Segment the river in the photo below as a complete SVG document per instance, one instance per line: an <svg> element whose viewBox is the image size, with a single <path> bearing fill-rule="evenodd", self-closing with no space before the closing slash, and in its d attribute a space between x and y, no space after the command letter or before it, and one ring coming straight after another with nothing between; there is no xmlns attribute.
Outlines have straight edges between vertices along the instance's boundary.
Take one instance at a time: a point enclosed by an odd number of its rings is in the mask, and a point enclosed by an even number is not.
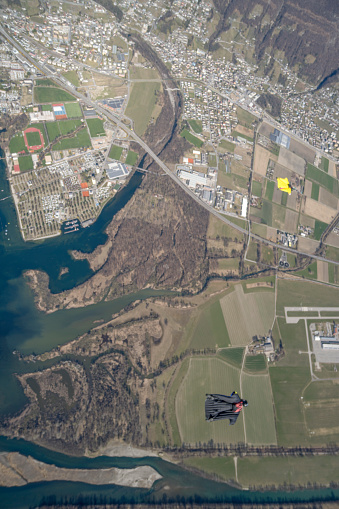
<svg viewBox="0 0 339 509"><path fill-rule="evenodd" d="M103 302L84 308L64 310L48 315L38 312L34 305L32 293L23 280L22 272L29 269L42 269L49 275L51 292L58 292L71 288L89 278L92 272L87 261L74 260L69 254L69 250L91 251L106 240L105 228L112 218L127 202L141 183L142 175L136 172L127 185L106 205L96 223L77 234L57 237L40 242L24 242L21 237L12 197L0 202L0 414L5 415L19 411L27 400L14 374L41 369L42 363L29 364L21 362L13 353L14 349L27 353L40 353L70 340L94 326L96 320L107 319L133 301L165 293L151 290L145 290L108 302ZM100 500L113 501L137 501L148 502L183 498L196 501L255 502L302 501L339 499L339 490L329 489L262 493L237 490L226 484L204 479L160 458L112 458L108 457L88 458L63 455L21 440L11 440L0 436L0 451L17 451L45 462L68 468L105 468L114 466L127 468L145 464L153 466L164 478L156 482L152 490L113 486L97 486L68 482L37 483L17 488L0 488L1 507L20 509L45 503L60 503L68 499L79 505L82 501ZM0 160L0 200L10 195L9 185L6 179L4 161ZM68 272L59 279L60 267L68 267ZM54 360L49 360L43 366L53 365Z"/></svg>

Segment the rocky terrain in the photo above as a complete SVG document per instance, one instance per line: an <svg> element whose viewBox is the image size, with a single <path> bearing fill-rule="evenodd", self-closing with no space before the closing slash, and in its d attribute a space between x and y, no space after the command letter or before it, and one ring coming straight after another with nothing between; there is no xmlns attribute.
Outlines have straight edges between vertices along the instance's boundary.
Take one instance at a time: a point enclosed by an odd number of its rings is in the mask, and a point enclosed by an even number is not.
<svg viewBox="0 0 339 509"><path fill-rule="evenodd" d="M216 28L209 41L209 49L212 50L219 36L230 28L230 18L236 16L245 24L248 33L255 41L255 56L259 63L265 58L265 54L276 56L278 52L283 53L290 67L296 69L300 75L317 85L333 74L338 78L339 60L339 3L331 0L272 0L268 2L264 0L213 0L215 9L221 15Z"/></svg>

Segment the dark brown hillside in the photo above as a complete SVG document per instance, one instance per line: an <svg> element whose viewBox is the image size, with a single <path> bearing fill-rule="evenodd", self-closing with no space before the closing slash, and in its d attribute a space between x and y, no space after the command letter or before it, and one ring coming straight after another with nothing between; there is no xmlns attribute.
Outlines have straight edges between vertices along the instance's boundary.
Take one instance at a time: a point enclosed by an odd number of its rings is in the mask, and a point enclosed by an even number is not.
<svg viewBox="0 0 339 509"><path fill-rule="evenodd" d="M260 62L264 57L265 53L273 55L276 50L283 51L290 66L299 65L299 74L317 85L333 73L339 68L339 2L330 0L272 0L268 2L264 0L214 0L215 9L221 14L221 18L209 42L209 48L212 49L214 43L221 33L230 27L229 19L232 15L240 14L242 22L254 31L256 57ZM262 13L254 18L251 14L256 5L262 6Z"/></svg>

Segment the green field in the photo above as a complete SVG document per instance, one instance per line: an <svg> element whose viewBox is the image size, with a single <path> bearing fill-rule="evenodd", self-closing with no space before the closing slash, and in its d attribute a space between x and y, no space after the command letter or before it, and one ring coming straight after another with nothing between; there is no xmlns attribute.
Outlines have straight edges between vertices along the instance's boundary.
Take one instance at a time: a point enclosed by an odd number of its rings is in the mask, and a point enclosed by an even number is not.
<svg viewBox="0 0 339 509"><path fill-rule="evenodd" d="M122 154L123 148L119 146L113 144L110 150L109 155L110 158L116 160L120 160Z"/></svg>
<svg viewBox="0 0 339 509"><path fill-rule="evenodd" d="M235 130L233 131L232 131L231 135L235 138L239 137L244 139L250 142L253 142L253 137L250 137L238 132Z"/></svg>
<svg viewBox="0 0 339 509"><path fill-rule="evenodd" d="M61 74L71 83L76 87L80 86L80 82L77 71L73 70L74 71L68 71Z"/></svg>
<svg viewBox="0 0 339 509"><path fill-rule="evenodd" d="M273 323L274 317L274 300L272 292L268 291L264 292L258 292L244 293L241 284L235 286L235 291L223 297L220 302L230 339L233 346L243 346L248 344L253 336L258 334L263 335L267 334Z"/></svg>
<svg viewBox="0 0 339 509"><path fill-rule="evenodd" d="M71 133L77 129L82 123L81 120L77 119L71 119L67 120L63 120L58 122L61 135L63 135Z"/></svg>
<svg viewBox="0 0 339 509"><path fill-rule="evenodd" d="M273 181L269 181L268 179L266 186L265 198L269 200L270 201L272 201L273 197L274 190L275 184Z"/></svg>
<svg viewBox="0 0 339 509"><path fill-rule="evenodd" d="M257 117L256 117L247 111L239 107L237 107L237 116L239 124L240 124L248 128L252 128L252 124L257 120Z"/></svg>
<svg viewBox="0 0 339 509"><path fill-rule="evenodd" d="M204 411L205 393L216 393L223 394L239 388L239 370L216 358L206 357L204 358L191 358L187 373L178 391L176 401L176 413L182 442L195 444L199 442L206 443L212 439L216 443L233 443L244 442L243 415L239 416L236 426L229 426L227 422L223 420L212 422L205 421Z"/></svg>
<svg viewBox="0 0 339 509"><path fill-rule="evenodd" d="M338 195L338 188L339 190L338 180L332 177L323 171L320 170L311 164L307 162L306 178L315 182L319 184L327 189L333 194Z"/></svg>
<svg viewBox="0 0 339 509"><path fill-rule="evenodd" d="M66 113L69 119L70 118L78 118L82 116L82 112L79 103L75 102L76 103L66 103L65 106Z"/></svg>
<svg viewBox="0 0 339 509"><path fill-rule="evenodd" d="M48 122L47 124L46 122L46 127L48 135L49 140L50 142L52 141L60 135L59 123L57 122Z"/></svg>
<svg viewBox="0 0 339 509"><path fill-rule="evenodd" d="M26 155L28 156L20 156L18 159L20 170L20 171L25 172L23 171L28 171L33 169L33 163L31 155Z"/></svg>
<svg viewBox="0 0 339 509"><path fill-rule="evenodd" d="M321 157L320 169L326 172L327 173L328 173L329 165L329 160L327 158L323 157Z"/></svg>
<svg viewBox="0 0 339 509"><path fill-rule="evenodd" d="M35 86L39 86L48 87L46 86L51 87L49 86L55 87L55 84L51 79L47 78L43 78L41 79L36 79L35 82Z"/></svg>
<svg viewBox="0 0 339 509"><path fill-rule="evenodd" d="M156 103L157 95L156 95L160 90L160 83L134 83L132 86L132 90L125 114L128 117L134 120L135 131L139 135L144 134L151 118Z"/></svg>
<svg viewBox="0 0 339 509"><path fill-rule="evenodd" d="M23 151L27 152L27 150L25 144L23 135L20 133L18 133L11 138L9 145L9 149L11 153L17 153Z"/></svg>
<svg viewBox="0 0 339 509"><path fill-rule="evenodd" d="M296 272L296 274L307 279L311 279L316 280L317 278L317 262L313 262L306 268L302 270Z"/></svg>
<svg viewBox="0 0 339 509"><path fill-rule="evenodd" d="M32 127L36 128L40 130L43 136L45 145L47 145L48 141L46 133L44 126L46 124L42 123L34 123L30 124L26 127ZM39 145L40 143L40 138L39 140Z"/></svg>
<svg viewBox="0 0 339 509"><path fill-rule="evenodd" d="M273 207L271 202L263 199L262 203L262 207L261 209L251 208L251 214L256 217L260 218L262 223L268 226L272 226L273 211Z"/></svg>
<svg viewBox="0 0 339 509"><path fill-rule="evenodd" d="M192 119L188 121L188 122L190 126L193 130L195 133L200 134L202 133L202 125L201 121L198 121L194 119Z"/></svg>
<svg viewBox="0 0 339 509"><path fill-rule="evenodd" d="M254 180L252 180L252 194L255 196L261 197L262 189L262 185L261 183Z"/></svg>
<svg viewBox="0 0 339 509"><path fill-rule="evenodd" d="M76 148L82 148L91 147L91 143L89 135L87 129L83 129L78 132L76 136L71 138L67 138L60 141L55 145L54 144L53 150L64 150Z"/></svg>
<svg viewBox="0 0 339 509"><path fill-rule="evenodd" d="M248 247L247 254L246 256L248 260L251 260L257 262L258 260L258 255L257 251L258 247L258 243L251 240Z"/></svg>
<svg viewBox="0 0 339 509"><path fill-rule="evenodd" d="M232 153L234 153L234 152L236 145L233 143L226 140L221 140L219 144L219 148L220 147Z"/></svg>
<svg viewBox="0 0 339 509"><path fill-rule="evenodd" d="M339 302L339 289L328 287L311 282L301 281L289 281L278 279L278 284L277 307L276 314L279 316L284 316L284 306L293 307L297 307L302 306L306 307L327 306L332 307L334 302Z"/></svg>
<svg viewBox="0 0 339 509"><path fill-rule="evenodd" d="M37 132L27 132L26 135L28 144L30 147L38 145L42 145L41 144L40 134Z"/></svg>
<svg viewBox="0 0 339 509"><path fill-rule="evenodd" d="M74 102L75 98L67 92L59 88L49 87L34 87L34 101L37 103L65 102Z"/></svg>
<svg viewBox="0 0 339 509"><path fill-rule="evenodd" d="M328 224L323 222L316 219L315 222L314 232L313 235L315 240L320 240L322 234L325 230L328 225Z"/></svg>
<svg viewBox="0 0 339 509"><path fill-rule="evenodd" d="M52 105L50 104L42 104L41 107L42 111L52 111Z"/></svg>
<svg viewBox="0 0 339 509"><path fill-rule="evenodd" d="M94 119L89 119L86 121L90 132L90 136L92 137L96 137L105 136L105 131L103 125L103 120L102 120L98 118L92 118Z"/></svg>
<svg viewBox="0 0 339 509"><path fill-rule="evenodd" d="M284 192L282 192L281 199L281 205L285 207L286 207L287 203L288 195L288 193Z"/></svg>
<svg viewBox="0 0 339 509"><path fill-rule="evenodd" d="M248 371L256 373L257 372L261 372L266 371L267 368L266 359L264 355L260 354L261 355L250 356L252 355L247 355L245 361L245 369Z"/></svg>
<svg viewBox="0 0 339 509"><path fill-rule="evenodd" d="M279 337L274 337L277 347L281 338L281 340L285 351L285 355L279 362L278 366L292 366L290 367L308 366L308 358L306 354L299 354L299 350L303 352L307 351L307 344L305 326L304 320L299 320L299 322L295 324L287 324L284 318L279 317L278 320L280 335Z"/></svg>
<svg viewBox="0 0 339 509"><path fill-rule="evenodd" d="M333 380L329 380L331 381L312 382L307 388L304 393L304 402L315 402L321 400L337 399L339 397L338 388L338 384Z"/></svg>
<svg viewBox="0 0 339 509"><path fill-rule="evenodd" d="M230 346L230 342L219 300L218 300L200 311L199 317L196 321L196 325L194 330L190 347L194 349L214 348Z"/></svg>
<svg viewBox="0 0 339 509"><path fill-rule="evenodd" d="M237 347L233 347L224 349L218 351L218 356L223 360L237 368L241 369L243 359L244 349L245 348Z"/></svg>
<svg viewBox="0 0 339 509"><path fill-rule="evenodd" d="M309 443L309 439L305 425L302 403L300 398L304 389L310 381L310 373L309 366L305 367L279 367L280 362L276 367L272 367L269 369L275 406L276 426L278 444L288 446L297 445L305 445Z"/></svg>
<svg viewBox="0 0 339 509"><path fill-rule="evenodd" d="M193 135L186 129L185 129L181 132L180 136L181 136L187 140L190 143L199 148L203 145L203 141Z"/></svg>
<svg viewBox="0 0 339 509"><path fill-rule="evenodd" d="M280 457L247 457L238 459L238 481L245 486L253 485L260 486L274 484L278 486L285 483L297 486L300 484L305 485L309 483L321 483L326 484L335 480L335 472L338 472L339 466L339 456L326 456Z"/></svg>
<svg viewBox="0 0 339 509"><path fill-rule="evenodd" d="M311 198L317 201L318 201L319 197L319 193L320 187L318 183L312 182Z"/></svg>
<svg viewBox="0 0 339 509"><path fill-rule="evenodd" d="M326 257L331 260L335 261L339 261L339 248L327 245L326 248Z"/></svg>
<svg viewBox="0 0 339 509"><path fill-rule="evenodd" d="M248 407L243 408L246 433L246 439L247 443L256 445L265 444L276 444L277 440L275 426L274 410L269 375L253 375L242 373L241 377L242 391L241 396L249 402Z"/></svg>
<svg viewBox="0 0 339 509"><path fill-rule="evenodd" d="M138 158L138 154L136 152L129 150L126 158L125 163L128 165L134 166L136 163Z"/></svg>
<svg viewBox="0 0 339 509"><path fill-rule="evenodd" d="M204 472L208 474L215 474L219 478L225 481L231 480L235 480L235 469L233 457L193 457L189 458L185 458L183 461L184 465L200 471Z"/></svg>

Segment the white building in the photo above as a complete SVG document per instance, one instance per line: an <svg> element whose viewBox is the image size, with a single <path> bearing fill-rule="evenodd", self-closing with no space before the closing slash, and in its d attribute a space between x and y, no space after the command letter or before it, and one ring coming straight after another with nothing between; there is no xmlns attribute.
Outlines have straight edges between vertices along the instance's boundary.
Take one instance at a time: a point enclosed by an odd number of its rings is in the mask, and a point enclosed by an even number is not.
<svg viewBox="0 0 339 509"><path fill-rule="evenodd" d="M249 197L245 196L243 198L241 212L241 216L243 217L247 217L248 198Z"/></svg>

